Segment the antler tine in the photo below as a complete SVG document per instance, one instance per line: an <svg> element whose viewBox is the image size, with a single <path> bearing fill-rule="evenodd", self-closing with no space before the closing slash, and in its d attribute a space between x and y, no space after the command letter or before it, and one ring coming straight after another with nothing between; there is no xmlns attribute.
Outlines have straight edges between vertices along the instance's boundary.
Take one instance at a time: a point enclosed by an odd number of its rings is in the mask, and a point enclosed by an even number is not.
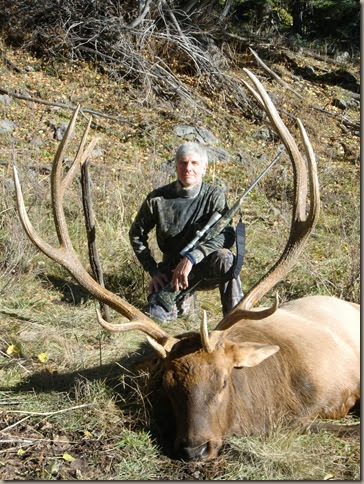
<svg viewBox="0 0 364 484"><path fill-rule="evenodd" d="M262 320L268 317L274 313L278 308L279 300L278 291L275 295L275 299L273 305L267 309L255 310L241 309L237 309L231 312L225 316L221 322L220 321L214 330L224 331L228 329L234 325L234 324L243 320L252 320L257 321Z"/></svg>
<svg viewBox="0 0 364 484"><path fill-rule="evenodd" d="M269 118L272 125L285 146L291 160L294 172L295 195L294 212L293 217L303 220L305 220L307 191L307 173L304 160L301 155L298 147L293 137L285 125L272 101L263 86L254 74L247 69L243 69L252 81L257 90L264 105L264 109Z"/></svg>
<svg viewBox="0 0 364 484"><path fill-rule="evenodd" d="M99 324L106 329L111 332L125 332L133 330L138 330L143 332L153 339L159 346L163 346L164 350L168 352L173 344L178 341L176 338L171 337L164 332L158 324L151 321L133 321L129 323L117 324L110 323L103 319L100 311L96 308L97 317ZM155 346L151 343L154 348ZM168 344L166 344L168 340Z"/></svg>
<svg viewBox="0 0 364 484"><path fill-rule="evenodd" d="M258 91L250 90L253 94L257 96L257 100L264 103L266 113L280 138L286 148L293 167L294 183L294 201L290 235L285 247L279 259L263 277L248 291L240 302L218 326L219 328L229 325L228 317L231 321L235 320L235 313L242 310L249 310L275 285L290 271L318 219L320 204L316 161L312 147L302 123L298 120L301 137L306 151L310 194L310 210L306 216L307 194L307 173L306 164L295 141L280 117L275 107L260 81L249 70L244 69Z"/></svg>
<svg viewBox="0 0 364 484"><path fill-rule="evenodd" d="M63 200L65 191L67 184L62 184L62 164L69 142L74 131L75 123L81 106L77 106L69 123L66 131L57 150L56 154L53 161L51 175L51 191L53 215L58 239L61 246L70 248L72 245L69 238L67 225L65 219L63 209Z"/></svg>
<svg viewBox="0 0 364 484"><path fill-rule="evenodd" d="M74 130L75 125L80 108L80 106L77 106L57 151L53 162L51 174L51 192L53 213L57 235L61 245L72 249L72 244L69 237L67 225L64 214L63 205L64 193L72 181L79 167L90 155L97 141L97 138L92 139L88 147L85 149L86 140L92 121L91 117L84 132L75 158L66 176L62 180L62 164L65 153Z"/></svg>
<svg viewBox="0 0 364 484"><path fill-rule="evenodd" d="M85 141L89 126L84 134L73 166L71 175L62 179L62 162L69 140L74 128L79 108L75 112L57 151L53 164L51 177L52 189L52 200L54 219L60 244L60 248L55 248L42 239L31 224L27 213L16 167L13 167L17 206L22 225L30 240L47 256L65 268L76 280L85 289L98 300L107 304L113 309L131 321L120 331L139 330L156 339L158 343L165 345L167 341L171 341L171 337L156 323L136 308L115 294L103 287L94 280L83 266L73 248L68 232L62 204L65 190L75 173L75 166L79 167L87 157L92 147L92 141L86 150L84 150Z"/></svg>
<svg viewBox="0 0 364 484"><path fill-rule="evenodd" d="M244 80L242 80L242 81L245 86L253 96L256 100L262 109L265 110L265 106L263 101L257 91L248 83Z"/></svg>
<svg viewBox="0 0 364 484"><path fill-rule="evenodd" d="M205 309L203 312L203 317L201 322L200 331L201 340L202 346L205 352L210 353L212 353L214 349L214 345L211 342L209 336L208 328L207 323L207 315Z"/></svg>
<svg viewBox="0 0 364 484"><path fill-rule="evenodd" d="M88 124L85 130L80 143L75 159L67 173L62 182L62 190L63 194L72 181L77 172L78 168L84 163L91 154L99 138L93 138L86 149L85 148L86 141L92 121L92 117L90 117Z"/></svg>
<svg viewBox="0 0 364 484"><path fill-rule="evenodd" d="M307 223L311 222L310 223L314 226L316 223L319 215L320 209L320 196L318 178L317 169L317 165L314 152L306 131L300 119L298 117L297 120L300 131L301 138L303 142L308 162L307 164L309 172L309 182L310 204L310 210L307 216Z"/></svg>

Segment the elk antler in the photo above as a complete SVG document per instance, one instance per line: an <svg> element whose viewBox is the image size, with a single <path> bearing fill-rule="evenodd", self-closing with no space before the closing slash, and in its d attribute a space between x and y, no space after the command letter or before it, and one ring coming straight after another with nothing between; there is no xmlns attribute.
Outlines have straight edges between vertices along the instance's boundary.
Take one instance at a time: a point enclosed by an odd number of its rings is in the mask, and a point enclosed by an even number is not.
<svg viewBox="0 0 364 484"><path fill-rule="evenodd" d="M79 168L89 156L97 140L93 139L85 149L86 140L91 123L90 119L81 141L74 162L66 175L62 179L62 162L71 136L73 132L80 106L75 111L57 151L53 162L51 176L51 192L53 213L56 230L60 246L59 248L53 247L43 240L34 229L27 215L16 167L14 165L14 179L19 216L24 229L30 239L43 253L66 269L76 280L85 289L98 300L105 303L122 315L129 319L130 323L117 324L105 323L100 316L99 321L103 326L112 331L121 331L140 330L149 336L162 346L170 348L175 339L170 336L156 323L136 308L99 284L93 279L83 266L73 248L69 235L63 208L63 202L65 190L70 184Z"/></svg>
<svg viewBox="0 0 364 484"><path fill-rule="evenodd" d="M229 327L242 317L238 317L240 311L250 310L257 302L289 272L296 261L307 239L311 233L318 219L320 206L319 189L315 156L306 132L300 120L297 120L302 140L306 153L308 169L308 176L305 162L295 141L285 125L260 81L247 69L243 69L256 87L256 91L249 84L245 83L259 104L266 112L272 125L286 148L293 167L294 183L294 195L293 212L290 233L285 247L279 259L271 268L245 295L235 307L215 328L219 330ZM306 216L307 192L307 177L309 183L310 205L309 210ZM251 319L255 319L253 311Z"/></svg>

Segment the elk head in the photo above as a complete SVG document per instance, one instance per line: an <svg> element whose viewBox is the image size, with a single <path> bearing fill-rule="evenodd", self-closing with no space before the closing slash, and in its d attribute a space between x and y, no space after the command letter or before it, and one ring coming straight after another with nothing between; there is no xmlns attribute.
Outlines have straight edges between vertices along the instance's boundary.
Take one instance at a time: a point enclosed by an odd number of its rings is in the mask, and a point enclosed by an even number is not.
<svg viewBox="0 0 364 484"><path fill-rule="evenodd" d="M236 343L229 339L229 332L236 323L267 318L277 310L278 298L271 308L258 310L252 308L291 268L317 220L319 209L319 193L314 154L302 124L298 121L307 156L310 193L310 208L306 216L307 180L306 165L295 142L261 84L253 74L245 70L256 88L249 88L270 119L271 124L278 134L286 148L293 167L294 177L294 204L290 236L279 260L244 297L240 303L208 334L205 314L199 332L175 337L171 336L156 323L136 308L96 282L83 266L74 250L69 236L63 208L64 193L81 165L87 159L95 144L95 139L85 148L91 120L86 128L73 164L66 175L62 175L62 161L79 112L77 108L54 158L51 176L51 191L54 220L60 247L52 247L37 234L28 218L17 173L14 166L14 177L18 209L22 225L30 240L46 255L67 269L80 285L98 300L108 305L130 321L119 324L106 323L97 310L98 321L106 329L113 332L137 330L142 331L161 359L163 367L163 383L173 406L177 424L176 451L186 459L210 459L216 456L224 437L234 430L233 385L232 374L242 367L255 366L278 351L279 347L275 345L264 345L253 342Z"/></svg>

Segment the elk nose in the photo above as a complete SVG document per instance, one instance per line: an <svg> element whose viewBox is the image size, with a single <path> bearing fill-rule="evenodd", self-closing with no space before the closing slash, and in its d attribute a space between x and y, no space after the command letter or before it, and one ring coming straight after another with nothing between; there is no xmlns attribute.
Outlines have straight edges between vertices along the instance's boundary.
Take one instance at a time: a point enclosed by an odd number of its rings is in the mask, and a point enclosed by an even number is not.
<svg viewBox="0 0 364 484"><path fill-rule="evenodd" d="M203 460L207 458L209 453L208 450L208 445L209 444L205 443L199 446L184 446L182 449L182 457L187 460Z"/></svg>

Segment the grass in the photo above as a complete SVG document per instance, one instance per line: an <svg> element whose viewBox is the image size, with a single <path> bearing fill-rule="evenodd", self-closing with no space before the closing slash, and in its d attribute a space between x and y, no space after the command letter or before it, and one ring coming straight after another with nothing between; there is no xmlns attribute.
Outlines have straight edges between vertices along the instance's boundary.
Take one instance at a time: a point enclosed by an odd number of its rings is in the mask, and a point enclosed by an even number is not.
<svg viewBox="0 0 364 484"><path fill-rule="evenodd" d="M31 221L48 242L56 243L50 212L48 171L34 168L49 164L58 146L50 126L51 120L61 123L69 118L70 112L14 100L10 105L0 104L0 118L11 118L18 126L13 134L1 136L0 159L0 418L1 425L0 474L5 479L87 480L360 480L359 438L353 436L338 438L324 431L314 434L300 434L290 429L278 429L267 437L232 438L227 441L217 459L207 463L187 463L172 459L170 438L174 424L153 413L155 402L163 411L165 403L160 395L158 373L153 377L146 372L134 377L130 366L146 354L143 336L139 333L107 334L100 329L95 317L95 303L64 270L38 252L26 238L17 218L10 164L17 162ZM22 52L6 49L8 57L16 64L35 66L32 72L16 73L0 63L2 82L8 87L39 91L44 98L58 100L72 92L72 100L108 113L112 107L138 126L148 123L157 142L134 127L116 125L104 120L92 131L99 136L102 154L92 160L93 198L97 222L97 240L107 286L140 309L145 302L147 279L130 248L128 230L142 200L151 189L172 179L162 166L172 155L165 146L175 147L180 141L172 131L175 124L197 124L207 126L234 156L231 162L211 163L206 180L225 184L230 203L248 186L274 156L278 144L253 139L259 126L242 118L240 113L218 105L212 116L198 113L181 104L178 108L143 108L125 92L121 98L117 85L88 65L44 67L40 60ZM307 102L298 101L289 93L285 93L285 108L301 117L308 130L317 155L322 204L319 222L295 268L277 287L282 301L308 294L329 294L360 302L359 215L360 193L358 157L360 140L350 132L343 136L338 123L308 109L308 102L317 103L334 94L333 90L304 83ZM253 285L279 255L290 225L291 174L287 159L271 171L250 196L242 210L247 229L246 263L241 274L244 290ZM87 246L77 179L66 196L65 207L72 240L82 260L87 265ZM198 294L198 310L207 309L211 329L221 319L221 310L217 291ZM197 320L186 318L175 322L168 328L173 334L196 329ZM80 118L69 154L71 158L85 122ZM280 98L282 89L270 83L270 91ZM339 148L344 137L349 156L343 156ZM39 360L42 353L49 355L47 361ZM13 344L19 351L7 354ZM348 114L357 119L360 113L353 111ZM41 147L31 142L36 138L41 140ZM113 322L120 317L112 312ZM262 303L271 300L269 293ZM67 453L75 460L64 459Z"/></svg>

